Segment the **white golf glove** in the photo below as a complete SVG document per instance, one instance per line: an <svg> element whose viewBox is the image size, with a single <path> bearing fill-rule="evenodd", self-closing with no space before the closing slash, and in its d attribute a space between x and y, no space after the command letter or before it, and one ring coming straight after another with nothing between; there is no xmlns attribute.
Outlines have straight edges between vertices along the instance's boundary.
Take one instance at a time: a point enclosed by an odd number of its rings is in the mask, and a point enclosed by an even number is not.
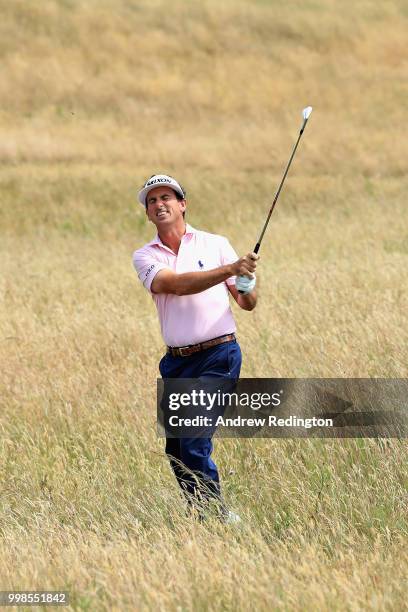
<svg viewBox="0 0 408 612"><path fill-rule="evenodd" d="M251 292L254 288L256 284L256 278L254 274L254 278L249 278L246 276L241 275L236 277L235 284L238 291L242 294L247 294Z"/></svg>

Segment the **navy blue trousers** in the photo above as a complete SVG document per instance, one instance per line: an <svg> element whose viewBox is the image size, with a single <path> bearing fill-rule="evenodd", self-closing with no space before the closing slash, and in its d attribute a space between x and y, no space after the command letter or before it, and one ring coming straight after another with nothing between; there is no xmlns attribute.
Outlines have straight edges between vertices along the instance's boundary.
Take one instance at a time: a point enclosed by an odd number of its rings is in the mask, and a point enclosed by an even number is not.
<svg viewBox="0 0 408 612"><path fill-rule="evenodd" d="M180 439L167 437L165 450L178 483L189 501L192 496L201 498L215 497L219 498L221 494L218 469L211 457L213 446L211 437L187 438ZM162 378L221 378L238 380L240 373L242 359L240 347L237 341L233 341L215 346L187 357L174 357L168 353L161 359L159 367Z"/></svg>

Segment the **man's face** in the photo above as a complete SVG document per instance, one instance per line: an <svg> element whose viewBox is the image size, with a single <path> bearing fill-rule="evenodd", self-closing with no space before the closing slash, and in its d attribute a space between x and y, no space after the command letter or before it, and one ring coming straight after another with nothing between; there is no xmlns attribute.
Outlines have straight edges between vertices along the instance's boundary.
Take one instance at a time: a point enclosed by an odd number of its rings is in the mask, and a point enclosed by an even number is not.
<svg viewBox="0 0 408 612"><path fill-rule="evenodd" d="M171 225L183 218L182 215L186 208L186 203L184 199L180 201L178 200L174 191L170 187L160 186L151 190L148 194L146 200L146 213L149 220L159 228Z"/></svg>

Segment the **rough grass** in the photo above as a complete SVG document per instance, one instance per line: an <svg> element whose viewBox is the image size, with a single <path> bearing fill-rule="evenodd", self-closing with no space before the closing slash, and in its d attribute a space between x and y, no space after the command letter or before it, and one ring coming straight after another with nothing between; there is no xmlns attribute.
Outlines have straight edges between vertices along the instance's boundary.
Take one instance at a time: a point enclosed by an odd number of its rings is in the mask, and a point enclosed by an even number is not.
<svg viewBox="0 0 408 612"><path fill-rule="evenodd" d="M311 103L315 109L263 244L259 269L259 305L252 314L235 310L244 357L243 376L406 377L408 346L406 174L407 140L403 136L407 75L405 48L407 12L404 2L273 2L155 1L1 0L0 221L1 241L0 372L0 589L66 588L71 594L72 610L397 610L405 607L407 563L407 445L401 440L217 440L216 454L227 500L245 519L239 531L216 524L198 525L186 517L155 430L155 381L163 348L154 306L132 270L131 253L153 235L134 196L143 180L157 170L176 174L188 192L190 224L227 236L240 254L252 248L294 142L304 106Z"/></svg>

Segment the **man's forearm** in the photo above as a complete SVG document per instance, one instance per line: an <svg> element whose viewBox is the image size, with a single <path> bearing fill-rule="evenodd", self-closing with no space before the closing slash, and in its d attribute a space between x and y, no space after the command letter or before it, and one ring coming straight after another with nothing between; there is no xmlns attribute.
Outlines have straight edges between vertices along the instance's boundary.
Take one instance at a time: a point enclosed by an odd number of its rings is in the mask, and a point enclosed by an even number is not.
<svg viewBox="0 0 408 612"><path fill-rule="evenodd" d="M249 254L234 262L208 271L177 273L167 269L159 270L151 284L151 289L153 293L157 293L174 294L179 296L199 293L227 280L228 278L239 275L248 275L250 278L255 273L257 254ZM242 307L249 310L254 307L256 298L253 297L248 299L244 302Z"/></svg>
<svg viewBox="0 0 408 612"><path fill-rule="evenodd" d="M254 309L256 305L257 301L257 295L255 290L254 290L247 294L239 294L238 292L237 302L240 307L245 310L250 311Z"/></svg>
<svg viewBox="0 0 408 612"><path fill-rule="evenodd" d="M230 265L225 265L208 271L192 272L177 274L173 282L174 293L178 295L189 295L201 292L227 280L229 277L234 276Z"/></svg>

